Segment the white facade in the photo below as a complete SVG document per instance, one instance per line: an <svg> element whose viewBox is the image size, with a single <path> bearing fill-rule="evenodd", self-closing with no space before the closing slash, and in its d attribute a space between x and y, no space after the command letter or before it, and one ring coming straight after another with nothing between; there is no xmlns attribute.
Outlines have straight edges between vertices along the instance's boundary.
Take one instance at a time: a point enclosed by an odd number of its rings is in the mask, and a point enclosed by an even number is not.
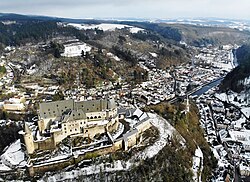
<svg viewBox="0 0 250 182"><path fill-rule="evenodd" d="M80 56L82 55L82 51L84 51L84 53L89 52L91 51L91 47L89 46L85 43L74 43L70 44L64 45L65 49L64 53L60 55L62 56L69 57L73 57Z"/></svg>

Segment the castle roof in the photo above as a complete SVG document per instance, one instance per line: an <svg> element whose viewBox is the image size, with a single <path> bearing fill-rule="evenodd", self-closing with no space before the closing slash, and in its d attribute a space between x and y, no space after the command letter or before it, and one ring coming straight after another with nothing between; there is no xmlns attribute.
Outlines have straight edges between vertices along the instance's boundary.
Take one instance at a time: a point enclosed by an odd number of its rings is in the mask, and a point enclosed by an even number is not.
<svg viewBox="0 0 250 182"><path fill-rule="evenodd" d="M81 109L76 110L70 111L67 115L66 114L62 121L63 122L71 121L75 120L86 119L86 113Z"/></svg>
<svg viewBox="0 0 250 182"><path fill-rule="evenodd" d="M101 100L83 101L77 102L73 100L66 100L53 102L43 103L40 104L39 114L41 119L60 117L66 114L68 114L68 111L74 111L73 115L74 114L76 110L76 115L80 114L81 118L85 116L84 115L83 113L96 112L105 111L103 110L109 109L108 110L116 108L116 104L114 99L104 99L106 100Z"/></svg>

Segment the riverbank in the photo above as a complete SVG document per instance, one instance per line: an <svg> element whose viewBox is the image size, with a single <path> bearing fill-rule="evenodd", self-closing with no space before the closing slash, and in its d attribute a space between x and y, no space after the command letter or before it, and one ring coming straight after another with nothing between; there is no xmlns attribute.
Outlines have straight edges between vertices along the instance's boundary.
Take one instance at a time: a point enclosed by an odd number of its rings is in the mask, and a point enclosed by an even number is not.
<svg viewBox="0 0 250 182"><path fill-rule="evenodd" d="M224 78L225 77L221 77L221 78L216 79L213 81L209 83L205 84L202 86L200 87L202 88L198 87L198 88L199 89L190 94L192 96L199 96L203 94L212 88L219 85Z"/></svg>

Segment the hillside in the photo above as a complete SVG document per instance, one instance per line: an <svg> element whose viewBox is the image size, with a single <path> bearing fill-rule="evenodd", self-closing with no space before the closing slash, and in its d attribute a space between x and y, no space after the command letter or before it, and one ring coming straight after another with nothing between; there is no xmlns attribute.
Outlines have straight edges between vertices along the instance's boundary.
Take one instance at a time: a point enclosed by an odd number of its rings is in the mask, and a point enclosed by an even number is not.
<svg viewBox="0 0 250 182"><path fill-rule="evenodd" d="M127 152L115 153L106 157L94 159L96 169L94 173L91 172L89 175L85 175L80 169L71 168L71 170L61 172L61 176L57 173L51 174L54 179L62 178L60 179L68 179L73 176L75 181L83 181L87 182L94 181L121 181L119 182L136 181L140 182L149 181L156 182L160 181L173 182L187 182L194 181L192 170L192 158L195 153L195 151L199 146L204 156L203 165L198 167L203 168L201 176L202 181L209 181L212 175L213 170L216 166L217 162L208 144L203 136L203 131L199 125L199 118L197 108L193 104L188 114L183 113L183 109L185 109L185 105L183 103L179 103L176 105L171 105L167 103L163 103L158 105L146 108L144 110L156 110L154 111L165 118L160 120L161 122L161 126L166 133L168 142L159 152L159 153L152 157L147 157L144 161L139 158L136 161L139 165L134 164L124 170L120 170L120 166L115 170L106 170L110 167L104 165L100 170L98 166L101 163L111 163L116 164L115 160L123 160L121 166L126 166L126 162L132 160L130 159L138 155L137 153L139 149L135 147ZM170 127L168 122L178 130L171 134L169 133ZM47 173L41 178L46 181L50 178L51 173ZM156 146L155 150L157 150Z"/></svg>
<svg viewBox="0 0 250 182"><path fill-rule="evenodd" d="M173 42L176 41L183 41L190 45L197 46L197 47L202 46L206 46L210 44L215 46L219 45L232 44L241 44L249 39L250 35L249 31L240 31L240 30L227 27L215 26L202 26L182 23L174 23L176 22L169 23L165 23L161 22L157 23L139 22L120 22L123 24L125 23L129 25L133 25L152 31Z"/></svg>
<svg viewBox="0 0 250 182"><path fill-rule="evenodd" d="M32 82L44 83L44 77L47 81L60 83L67 88L70 84L72 88L78 83L73 79L78 77L81 83L89 88L94 87L105 81L115 82L120 79L130 82L132 81L139 82L147 79L136 76L142 74L146 75L146 71L137 65L140 61L149 63L153 69L153 67L164 69L170 66L189 62L193 51L192 49L180 44L180 40L195 46L204 46L209 44L220 45L231 43L240 43L244 40L249 39L249 33L228 28L214 27L206 27L190 25L158 23L122 21L80 20L63 19L50 17L39 17L10 14L5 14L0 17L0 53L7 46L17 46L20 48L13 53L8 54L7 60L14 60L24 68L24 71L17 72L18 83L26 83L28 79ZM60 57L64 44L77 40L86 44L93 49L86 57ZM36 71L31 75L26 72L32 66L36 66ZM115 27L112 30L102 29L102 25ZM33 44L33 49L28 51L26 44ZM52 45L61 45L61 50L58 46L50 47ZM71 67L70 72L64 71ZM74 23L65 23L70 21Z"/></svg>
<svg viewBox="0 0 250 182"><path fill-rule="evenodd" d="M223 81L220 86L220 89L223 91L230 89L238 93L239 93L242 91L248 91L249 87L248 85L248 81L250 74L250 69L249 71L250 63L250 45L244 45L237 49L236 54L239 65L238 67L237 67L231 72L227 75Z"/></svg>
<svg viewBox="0 0 250 182"><path fill-rule="evenodd" d="M171 29L165 31L166 35L165 37L153 31L147 29L143 29L133 26L133 29L125 28L115 28L111 30L104 30L96 28L83 29L77 28L83 24L72 24L57 22L52 19L41 20L39 17L28 17L21 15L11 15L10 19L4 16L0 18L2 21L0 24L0 50L5 52L7 61L14 61L21 69L16 69L16 79L17 83L37 83L44 84L44 78L51 83L57 82L66 88L77 86L79 82L88 88L94 87L99 85L104 81L110 81L113 83L120 79L130 82L140 82L147 79L145 76L142 77L138 75L147 75L146 71L137 65L139 61L152 61L152 67L156 67L164 69L170 65L177 65L186 62L190 59L190 51L178 44L178 41L172 40L170 42L171 37L179 34ZM61 56L64 50L65 45L76 42L88 45L91 49L90 53L85 51L86 55L81 55L74 57ZM122 25L100 23L95 22L98 27L107 26L120 27ZM19 48L14 51L10 52L3 49L7 46L15 46ZM37 68L30 74L31 68ZM78 77L78 82L74 79ZM170 32L171 36L166 33Z"/></svg>
<svg viewBox="0 0 250 182"><path fill-rule="evenodd" d="M182 34L182 40L189 44L196 46L205 46L209 44L214 45L236 44L241 44L246 41L249 40L250 34L250 32L246 31L240 31L236 29L227 28L221 27L201 26L194 25L174 24L173 23L172 27L178 29Z"/></svg>
<svg viewBox="0 0 250 182"><path fill-rule="evenodd" d="M223 21L224 27L218 25L219 21L214 21L218 24L213 25L213 21L209 20L201 20L206 25L200 25L188 24L191 22L187 21L186 23L179 20L172 20L173 22L165 20L161 20L150 22L145 20L127 21L104 20L86 19L75 19L54 17L40 16L31 16L15 14L8 14L0 13L0 21L16 21L24 23L25 22L43 22L45 21L74 23L83 24L92 24L97 25L103 23L117 24L128 25L138 27L147 30L149 34L146 39L152 39L156 41L159 40L159 36L162 38L166 39L171 43L177 43L182 40L189 44L196 46L211 44L217 45L224 44L233 43L241 44L247 40L249 40L250 32L245 30L241 31L236 28L229 28L231 24L236 22L230 21ZM136 36L142 38L145 40L145 36L140 35ZM181 23L174 23L179 22Z"/></svg>
<svg viewBox="0 0 250 182"><path fill-rule="evenodd" d="M162 147L151 157L137 158L128 169L124 163L119 164L126 167L118 170L113 166L115 170L103 172L103 163L115 164L115 160L125 160L133 156L139 149L135 147L128 151L96 158L94 153L89 156L93 165L100 164L100 170L93 169L94 173L75 173L76 170L86 167L84 163L69 167L59 172L71 172L77 174L78 181L100 181L104 179L112 181L190 181L199 178L207 182L212 176L213 170L217 164L209 145L204 137L204 132L200 125L199 111L194 103L190 103L190 108L186 110L186 104L179 96L186 96L186 87L192 82L204 84L203 80L210 80L221 77L221 67L215 67L212 63L225 61L226 65L230 65L232 47L227 50L222 50L224 44L233 44L226 46L231 47L236 43L240 44L244 41L249 39L249 32L240 31L235 29L216 27L206 27L190 25L143 22L88 20L74 20L49 17L39 17L10 14L0 14L0 48L2 62L8 69L1 67L0 74L11 77L9 82L10 90L17 89L30 99L27 105L27 114L36 114L39 102L69 99L102 99L110 96L118 98L117 103L124 107L130 106L140 100L146 100L136 106L162 119L153 118L161 124L158 128L160 134L164 133L165 145L160 141ZM248 69L250 65L250 47L242 46L236 53L241 65L228 75L220 88L226 90L230 88L239 92L246 87L242 80L250 76ZM201 66L188 64L198 50L205 60L214 60L210 65L201 62ZM1 143L0 150L17 138L16 134L19 126L13 129L14 135L11 135L12 129L2 133L11 139ZM175 131L170 135L166 132L161 132L162 127L167 130L170 125ZM157 138L157 131L151 130L148 135ZM3 112L1 117L5 120L13 118ZM167 101L174 97L178 101L172 105ZM199 161L192 159L197 156ZM3 92L8 89L3 87ZM207 46L211 44L217 47ZM189 77L195 77L194 81ZM5 97L13 97L6 94ZM51 173L46 173L49 177Z"/></svg>

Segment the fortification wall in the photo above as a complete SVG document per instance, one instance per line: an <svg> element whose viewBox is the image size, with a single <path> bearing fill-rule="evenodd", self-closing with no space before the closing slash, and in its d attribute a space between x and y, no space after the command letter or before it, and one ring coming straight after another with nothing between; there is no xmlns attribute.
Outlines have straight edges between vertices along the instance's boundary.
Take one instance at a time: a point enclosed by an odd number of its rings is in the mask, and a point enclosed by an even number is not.
<svg viewBox="0 0 250 182"><path fill-rule="evenodd" d="M36 174L40 174L44 173L48 171L57 171L62 169L70 165L76 164L86 159L88 159L102 155L103 155L114 152L118 150L123 150L126 144L128 148L129 148L133 146L138 143L139 139L138 137L140 137L142 133L137 132L132 135L128 136L125 140L127 141L125 143L124 140L125 139L121 139L116 141L110 146L108 146L104 148L102 148L87 152L88 153L77 155L79 156L71 156L65 159L59 160L53 162L36 165L37 164L31 164L28 168L28 169L30 176L34 176ZM46 147L44 146L39 146L42 147Z"/></svg>
<svg viewBox="0 0 250 182"><path fill-rule="evenodd" d="M41 150L51 150L55 148L55 144L53 138L51 137L52 138L48 138L45 140L39 141L35 141L34 144L36 147L37 145L36 149Z"/></svg>

